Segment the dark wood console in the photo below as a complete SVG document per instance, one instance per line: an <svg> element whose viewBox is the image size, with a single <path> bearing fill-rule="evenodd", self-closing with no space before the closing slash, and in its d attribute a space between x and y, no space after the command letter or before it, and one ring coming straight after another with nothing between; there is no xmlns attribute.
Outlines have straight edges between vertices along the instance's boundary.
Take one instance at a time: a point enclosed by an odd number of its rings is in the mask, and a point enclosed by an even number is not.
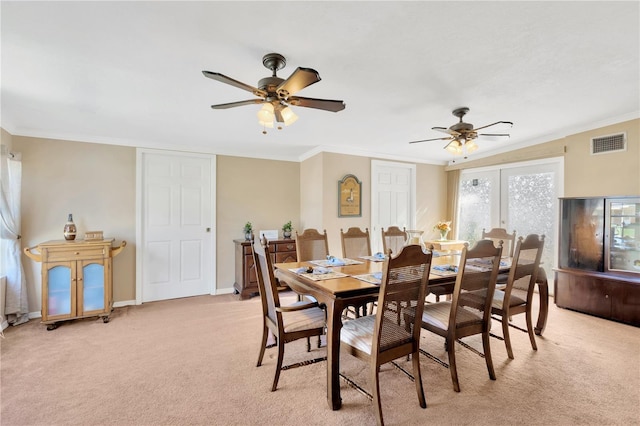
<svg viewBox="0 0 640 426"><path fill-rule="evenodd" d="M236 293L240 295L240 299L246 299L258 294L258 290L257 279L255 271L251 242L243 239L234 240L235 248L235 276L234 289ZM273 263L297 262L295 239L283 239L281 240L270 240L268 243Z"/></svg>

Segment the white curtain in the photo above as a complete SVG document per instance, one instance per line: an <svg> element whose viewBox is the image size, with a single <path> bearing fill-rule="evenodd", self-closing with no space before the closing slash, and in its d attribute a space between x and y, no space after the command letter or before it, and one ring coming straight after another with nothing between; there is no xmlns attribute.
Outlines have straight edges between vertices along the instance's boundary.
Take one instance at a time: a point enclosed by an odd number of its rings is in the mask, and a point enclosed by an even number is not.
<svg viewBox="0 0 640 426"><path fill-rule="evenodd" d="M6 276L7 284L5 306L5 314L10 325L17 325L28 321L28 306L27 289L23 266L21 261L20 218L21 178L22 168L21 161L13 155L2 156L2 160L5 171L2 175L0 203L0 235L1 239L0 256L3 272Z"/></svg>

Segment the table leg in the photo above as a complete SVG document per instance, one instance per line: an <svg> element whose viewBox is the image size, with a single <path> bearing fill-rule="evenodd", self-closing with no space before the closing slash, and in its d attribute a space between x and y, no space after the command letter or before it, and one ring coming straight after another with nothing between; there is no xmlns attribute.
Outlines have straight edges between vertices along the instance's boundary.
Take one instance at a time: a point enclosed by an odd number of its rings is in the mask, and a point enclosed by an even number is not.
<svg viewBox="0 0 640 426"><path fill-rule="evenodd" d="M534 333L541 336L546 326L548 314L549 295L548 286L548 281L544 269L540 267L538 274L536 282L538 285L539 297L540 301L539 306L539 314L536 326L534 328Z"/></svg>
<svg viewBox="0 0 640 426"><path fill-rule="evenodd" d="M340 304L334 302L333 304L327 303L326 307L327 311L327 399L329 406L332 410L337 410L341 408L340 384L339 379L340 343L340 331L342 326L341 315L344 307Z"/></svg>

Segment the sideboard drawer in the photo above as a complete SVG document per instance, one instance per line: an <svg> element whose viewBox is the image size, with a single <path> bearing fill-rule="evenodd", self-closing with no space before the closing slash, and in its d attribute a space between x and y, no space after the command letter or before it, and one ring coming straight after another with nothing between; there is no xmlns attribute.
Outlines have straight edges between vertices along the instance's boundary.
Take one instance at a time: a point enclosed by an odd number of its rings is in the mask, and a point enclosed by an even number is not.
<svg viewBox="0 0 640 426"><path fill-rule="evenodd" d="M296 241L292 240L289 242L282 242L272 243L275 252L292 252L290 251L296 252L296 247L295 242Z"/></svg>

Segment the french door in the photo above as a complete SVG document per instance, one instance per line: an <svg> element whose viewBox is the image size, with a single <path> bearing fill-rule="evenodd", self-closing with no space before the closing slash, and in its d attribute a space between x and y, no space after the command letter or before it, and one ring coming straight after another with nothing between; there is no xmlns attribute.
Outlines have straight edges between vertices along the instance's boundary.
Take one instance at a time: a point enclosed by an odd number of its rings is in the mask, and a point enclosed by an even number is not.
<svg viewBox="0 0 640 426"><path fill-rule="evenodd" d="M499 167L467 170L461 172L460 180L457 219L458 239L469 241L471 246L482 237L482 229L505 228L509 233L516 229L517 237L533 233L545 235L545 245L542 261L548 277L552 276L552 269L555 265L557 244L558 198L563 195L563 166L562 159L549 159L538 161L505 165Z"/></svg>

